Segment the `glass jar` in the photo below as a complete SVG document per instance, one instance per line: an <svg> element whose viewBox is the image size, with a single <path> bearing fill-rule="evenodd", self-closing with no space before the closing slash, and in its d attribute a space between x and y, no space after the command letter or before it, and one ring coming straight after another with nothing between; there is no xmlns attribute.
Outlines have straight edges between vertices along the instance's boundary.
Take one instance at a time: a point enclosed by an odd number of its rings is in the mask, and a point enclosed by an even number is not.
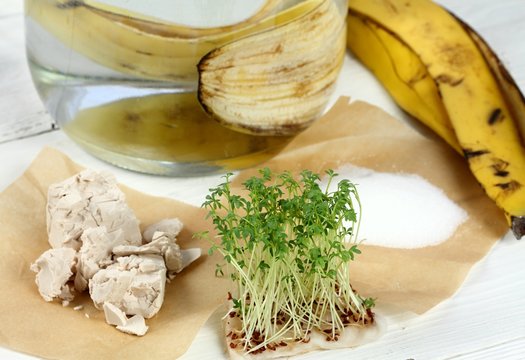
<svg viewBox="0 0 525 360"><path fill-rule="evenodd" d="M346 0L148 0L25 0L27 54L33 81L47 109L56 122L69 136L90 153L112 164L140 172L177 176L188 176L247 167L266 160L277 152L299 131L321 114L344 57ZM329 37L294 50L295 44L304 44L309 37L308 30L293 32L293 23L297 24L308 15L312 21L324 15L314 13L322 6L326 12L335 12L340 23L329 36L337 40L337 46L314 48L330 41ZM274 42L275 54L270 55L254 44L266 40ZM224 57L212 72L203 65L219 52ZM263 116L266 111L269 119L246 124L245 117L258 111ZM238 71L227 78L218 78L213 71ZM265 71L264 76L247 76L251 68ZM305 51L305 64L298 64L298 54ZM279 111L287 113L287 122L279 122ZM235 113L228 118L220 114L221 106L223 111ZM251 51L251 60L242 56ZM278 70L272 69L270 64L280 66ZM331 53L331 60L326 59L326 53ZM286 47L279 45L285 39Z"/></svg>

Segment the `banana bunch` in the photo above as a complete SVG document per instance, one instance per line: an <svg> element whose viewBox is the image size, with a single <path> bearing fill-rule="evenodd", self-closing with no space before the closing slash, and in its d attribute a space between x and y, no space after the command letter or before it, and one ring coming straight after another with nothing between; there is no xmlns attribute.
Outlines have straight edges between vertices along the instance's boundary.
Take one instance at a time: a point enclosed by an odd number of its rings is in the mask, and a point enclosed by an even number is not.
<svg viewBox="0 0 525 360"><path fill-rule="evenodd" d="M402 108L432 129L467 160L472 172L487 194L503 210L516 237L521 238L525 233L525 150L520 130L525 120L525 102L517 86L485 42L467 25L438 5L428 0L352 0L349 4L347 31L347 45L361 62L371 70Z"/></svg>

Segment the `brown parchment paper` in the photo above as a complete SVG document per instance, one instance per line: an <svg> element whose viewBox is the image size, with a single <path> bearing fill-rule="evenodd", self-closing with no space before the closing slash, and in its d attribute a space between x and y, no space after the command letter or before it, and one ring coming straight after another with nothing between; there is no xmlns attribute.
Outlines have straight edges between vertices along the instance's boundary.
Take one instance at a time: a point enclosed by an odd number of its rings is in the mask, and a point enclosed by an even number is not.
<svg viewBox="0 0 525 360"><path fill-rule="evenodd" d="M400 249L361 245L362 254L351 265L353 286L363 294L378 298L377 302L383 309L396 312L410 312L421 314L452 295L459 288L470 268L486 254L508 229L503 214L485 194L470 172L465 160L441 141L428 139L412 128L396 120L377 107L361 102L349 103L349 98L341 97L328 113L320 119L309 129L294 139L282 152L264 165L276 171L288 170L298 172L305 168L320 173L349 163L377 171L418 174L434 185L442 189L448 197L468 213L468 218L447 241L436 246L414 249ZM256 168L242 172L235 180L237 187L248 177L256 174Z"/></svg>
<svg viewBox="0 0 525 360"><path fill-rule="evenodd" d="M449 197L468 212L468 219L449 240L437 246L411 250L393 249L362 245L362 253L352 265L353 285L365 295L376 297L380 307L406 313L422 313L449 297L458 289L472 265L483 257L507 229L503 215L484 194L471 175L463 159L442 143L425 138L407 126L398 122L376 107L360 102L349 104L348 98L341 98L329 112L311 127L299 135L276 157L265 164L275 170L299 171L306 168L319 172L348 163L380 171L417 173L445 191ZM224 301L229 282L214 276L216 258L204 256L168 284L164 304L158 315L148 321L150 329L147 335L141 338L123 334L106 324L102 313L94 308L87 295L77 298L68 308L56 303L46 303L39 295L29 265L48 247L45 223L46 190L51 183L62 180L80 171L81 167L56 150L45 149L38 156L27 171L0 195L0 346L45 358L60 359L173 359L184 353L200 328L211 314ZM208 244L191 238L193 232L212 229L203 210L174 200L149 196L121 185L129 203L144 226L167 217L179 217L186 226L179 239L183 248L199 246L206 251ZM245 170L235 180L236 186L257 170ZM85 308L74 312L73 307L81 303Z"/></svg>
<svg viewBox="0 0 525 360"><path fill-rule="evenodd" d="M205 255L180 273L166 288L165 301L158 315L146 322L150 327L146 336L140 338L124 334L105 323L103 312L95 309L87 294L77 298L67 308L56 302L47 304L39 295L34 280L36 275L29 271L29 266L44 251L50 247L47 241L45 218L47 189L50 184L65 179L83 169L57 150L44 149L33 162L26 172L0 195L0 346L50 359L174 359L185 352L198 331L211 314L226 299L226 281L214 277L213 268L217 260ZM169 199L154 197L120 186L124 192L128 203L144 226L165 218L179 217L185 226L178 238L181 248L200 247L205 251L209 247L206 241L192 240L192 233L208 228L203 209ZM79 311L72 310L77 304L85 307Z"/></svg>

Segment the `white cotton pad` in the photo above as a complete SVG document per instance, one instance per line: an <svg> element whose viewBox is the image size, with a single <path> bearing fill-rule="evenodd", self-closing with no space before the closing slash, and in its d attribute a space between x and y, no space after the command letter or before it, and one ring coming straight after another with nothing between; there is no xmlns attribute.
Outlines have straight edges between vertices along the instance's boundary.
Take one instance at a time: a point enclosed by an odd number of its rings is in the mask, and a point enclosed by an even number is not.
<svg viewBox="0 0 525 360"><path fill-rule="evenodd" d="M363 244L395 248L418 248L436 245L447 240L468 217L466 211L450 200L443 191L418 175L412 174L377 172L369 169L346 165L334 171L339 174L332 182L330 191L334 190L340 180L347 179L356 185L362 206L362 211L361 223L357 240L363 240ZM328 179L324 177L321 184L321 189L325 187Z"/></svg>

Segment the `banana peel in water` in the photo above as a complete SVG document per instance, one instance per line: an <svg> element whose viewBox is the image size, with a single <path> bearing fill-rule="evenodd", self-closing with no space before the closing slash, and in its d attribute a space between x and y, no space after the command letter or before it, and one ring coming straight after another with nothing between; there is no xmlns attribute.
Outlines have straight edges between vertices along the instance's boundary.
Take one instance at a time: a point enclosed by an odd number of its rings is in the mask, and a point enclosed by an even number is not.
<svg viewBox="0 0 525 360"><path fill-rule="evenodd" d="M390 91L401 107L411 114L415 114L426 107L435 107L434 100L441 97L445 112L435 116L414 116L432 128L453 128L459 147L454 146L467 160L472 172L487 194L503 210L516 237L521 238L525 233L525 151L519 129L520 118L523 114L523 102L519 90L498 61L494 60L494 55L477 34L440 6L428 0L352 0L349 4L348 26L349 34L347 42L349 47L364 64L369 67ZM399 47L412 52L412 56L420 59L418 74L422 63L426 70L425 74L407 79L400 75L401 71L412 72L409 68L413 62L404 62L402 57L398 57L395 50ZM407 87L420 94L413 83L419 80L431 79L435 84L435 95L405 98L399 88ZM376 58L372 52L366 53L358 37L365 33L370 39L374 38L376 50L382 55ZM437 132L450 144L454 143L451 132ZM378 65L379 59L387 59L392 63L384 68ZM385 81L392 76L396 81ZM493 57L488 62L485 57Z"/></svg>
<svg viewBox="0 0 525 360"><path fill-rule="evenodd" d="M118 12L112 7L96 7L97 2L77 0L26 0L27 15L36 21L64 44L94 61L111 69L142 79L159 80L167 82L187 83L191 87L197 80L197 70L196 65L203 56L210 51L233 40L266 30L294 20L313 9L317 2L309 0L273 14L284 5L278 0L268 0L259 13L244 22L229 26L211 29L199 29L132 18L132 14L124 11ZM285 5L291 1L286 0Z"/></svg>
<svg viewBox="0 0 525 360"><path fill-rule="evenodd" d="M145 29L149 26L156 34L175 34L179 37L198 38L210 35L228 32L247 25L256 23L271 15L279 10L290 6L292 0L268 0L251 16L241 22L229 25L215 27L197 28L183 25L153 16L151 16L122 7L98 0L82 0L83 5L95 10L101 10L103 16L109 16L119 21L123 21L139 29Z"/></svg>
<svg viewBox="0 0 525 360"><path fill-rule="evenodd" d="M329 99L343 62L346 49L344 28L345 22L333 0L309 0L309 3L316 5L314 9L298 19L273 30L260 33L227 44L212 51L202 58L198 65L199 73L198 97L203 107L215 118L225 126L244 132L267 135L272 134L287 135L294 134L306 127L320 115Z"/></svg>

